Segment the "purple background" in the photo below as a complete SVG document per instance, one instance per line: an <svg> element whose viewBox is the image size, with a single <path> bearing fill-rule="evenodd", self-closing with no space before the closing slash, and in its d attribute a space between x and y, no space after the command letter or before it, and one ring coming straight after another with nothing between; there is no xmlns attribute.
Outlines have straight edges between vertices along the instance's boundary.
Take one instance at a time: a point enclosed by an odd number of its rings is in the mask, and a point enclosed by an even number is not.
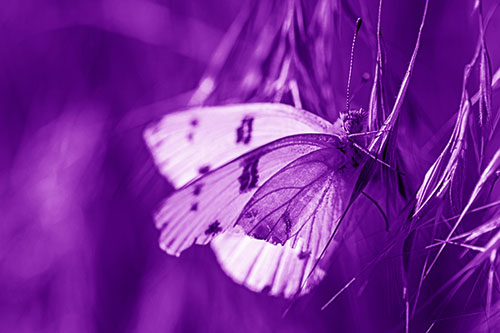
<svg viewBox="0 0 500 333"><path fill-rule="evenodd" d="M0 15L0 332L247 332L400 331L405 326L401 279L401 246L365 274L324 312L318 309L346 283L392 238L384 232L383 221L364 211L366 226L356 227L345 241L346 251L337 256L327 279L312 294L300 300L284 320L280 317L289 302L253 293L234 283L221 271L209 247L192 247L179 258L170 257L159 249L151 212L173 188L157 172L141 137L145 124L167 112L184 106L224 33L242 6L242 1L216 0L153 1L137 0L11 2L3 3ZM477 18L472 12L473 1L431 1L421 47L401 118L404 133L401 138L408 164L407 186L414 194L424 174L447 140L450 131L428 143L458 109L464 66L470 60L477 40ZM331 50L337 74L331 85L339 109L343 104L353 23L358 15L365 20L356 49L353 85L359 87L363 72L373 73L374 50L370 45L379 1L362 1L347 7L342 0L337 49ZM395 95L410 58L425 1L386 0L383 9L383 34L387 54L386 83L390 97ZM433 313L433 303L418 313L410 328L423 332L437 317L436 331L451 329L461 331L482 323L485 294L466 287L457 292L449 313ZM500 66L500 14L496 13L487 32L493 71ZM454 256L445 257L421 296L425 301L447 278L446 272L456 266ZM370 84L364 84L354 98L353 105L367 107ZM491 10L493 1L485 1L484 7ZM145 107L161 101L161 108ZM229 77L238 69L227 69Z"/></svg>

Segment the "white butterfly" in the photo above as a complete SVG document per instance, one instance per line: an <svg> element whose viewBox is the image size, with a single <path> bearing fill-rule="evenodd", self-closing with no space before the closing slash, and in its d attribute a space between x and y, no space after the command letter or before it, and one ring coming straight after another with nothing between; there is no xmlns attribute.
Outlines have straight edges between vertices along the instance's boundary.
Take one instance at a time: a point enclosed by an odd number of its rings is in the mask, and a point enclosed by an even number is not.
<svg viewBox="0 0 500 333"><path fill-rule="evenodd" d="M144 137L161 173L169 179L178 190L165 200L155 215L156 225L161 231L160 246L169 254L178 255L193 244L211 244L222 267L232 279L254 291L289 297L306 292L319 283L325 274L329 255L334 247L332 243L317 266L318 261L348 204L356 178L361 156L347 138L342 128L310 113L284 104L261 103L195 108L166 115L160 122L146 129ZM343 128L359 130L360 112L349 112L344 120Z"/></svg>

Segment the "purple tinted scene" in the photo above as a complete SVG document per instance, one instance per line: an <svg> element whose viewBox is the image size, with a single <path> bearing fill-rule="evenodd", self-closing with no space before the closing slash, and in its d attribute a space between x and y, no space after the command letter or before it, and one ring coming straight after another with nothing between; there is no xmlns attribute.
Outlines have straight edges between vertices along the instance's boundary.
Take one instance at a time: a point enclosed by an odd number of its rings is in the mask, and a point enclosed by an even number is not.
<svg viewBox="0 0 500 333"><path fill-rule="evenodd" d="M500 42L500 12L498 1L488 0L352 0L103 0L99 2L75 1L6 1L0 11L0 332L500 332L500 188L496 182L500 174ZM359 195L341 226L324 280L306 294L292 300L251 291L224 274L211 247L194 245L175 258L160 250L153 214L162 200L174 192L174 185L159 173L142 135L146 127L170 112L195 106L274 102L300 107L334 123L341 117L350 129L357 124L344 116L352 42L357 18L364 20L354 46L349 108L366 110L366 135L353 139L364 148L365 161L353 192ZM253 118L241 125L241 142L250 141ZM219 224L212 224L209 233L220 233Z"/></svg>

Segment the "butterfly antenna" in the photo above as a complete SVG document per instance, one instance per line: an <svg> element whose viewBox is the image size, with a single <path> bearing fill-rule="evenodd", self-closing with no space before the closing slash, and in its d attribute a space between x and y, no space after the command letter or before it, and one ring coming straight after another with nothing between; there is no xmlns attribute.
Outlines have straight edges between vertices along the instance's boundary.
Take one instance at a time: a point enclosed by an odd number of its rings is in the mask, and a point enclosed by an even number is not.
<svg viewBox="0 0 500 333"><path fill-rule="evenodd" d="M354 49L358 33L360 29L362 22L361 18L358 18L356 22L356 27L355 34L354 34L351 48L350 59L348 78L347 84L346 99L346 111L347 113L350 109L350 89L352 73L353 63L354 53Z"/></svg>

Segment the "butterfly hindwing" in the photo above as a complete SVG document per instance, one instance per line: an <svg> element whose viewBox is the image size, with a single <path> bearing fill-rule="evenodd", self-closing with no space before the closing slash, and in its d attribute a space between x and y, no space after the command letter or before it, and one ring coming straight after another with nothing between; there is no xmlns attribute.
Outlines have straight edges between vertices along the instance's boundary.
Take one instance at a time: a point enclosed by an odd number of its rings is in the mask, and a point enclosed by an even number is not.
<svg viewBox="0 0 500 333"><path fill-rule="evenodd" d="M339 141L338 137L322 134L305 134L286 137L275 141L245 154L215 170L211 171L180 189L171 196L167 198L155 216L157 228L161 229L160 246L170 254L178 255L185 249L194 243L205 244L221 233L234 226L242 210L258 189L283 168L298 159L312 152L328 148L337 145Z"/></svg>
<svg viewBox="0 0 500 333"><path fill-rule="evenodd" d="M201 107L168 114L157 123L147 128L144 133L145 140L161 173L165 176L178 188L210 171L215 169L241 155L270 142L286 136L304 133L334 133L333 125L311 113L282 104L272 103L254 103L212 107Z"/></svg>
<svg viewBox="0 0 500 333"><path fill-rule="evenodd" d="M327 195L333 177L349 165L340 142L336 142L339 149L330 147L312 152L297 159L279 171L260 188L246 205L237 223L242 226L246 233L258 239L263 239L272 243L278 243L282 244L287 240L298 233L312 216L319 213L316 208L312 208L328 199Z"/></svg>
<svg viewBox="0 0 500 333"><path fill-rule="evenodd" d="M279 171L259 188L245 206L236 224L241 227L247 235L234 235L227 233L211 242L218 259L225 271L236 281L255 291L266 291L272 295L281 295L285 297L293 297L297 292L305 293L320 282L324 276L329 259L324 256L318 266L313 270L327 244L347 205L348 194L354 184L352 175L356 170L349 150L344 147L337 141L332 146L311 152L295 160ZM331 243L327 251L327 257L332 253L333 247Z"/></svg>
<svg viewBox="0 0 500 333"><path fill-rule="evenodd" d="M293 248L288 244L283 245L269 243L263 240L259 240L243 234L237 234L228 232L221 235L211 242L212 247L223 270L236 282L256 292L265 292L271 295L289 298L295 296L299 291L303 294L307 292L321 281L325 275L326 267L320 264L329 262L328 255L332 253L336 244L335 240L330 246L326 255L307 280L307 278L315 262L311 256L304 255L299 244Z"/></svg>

